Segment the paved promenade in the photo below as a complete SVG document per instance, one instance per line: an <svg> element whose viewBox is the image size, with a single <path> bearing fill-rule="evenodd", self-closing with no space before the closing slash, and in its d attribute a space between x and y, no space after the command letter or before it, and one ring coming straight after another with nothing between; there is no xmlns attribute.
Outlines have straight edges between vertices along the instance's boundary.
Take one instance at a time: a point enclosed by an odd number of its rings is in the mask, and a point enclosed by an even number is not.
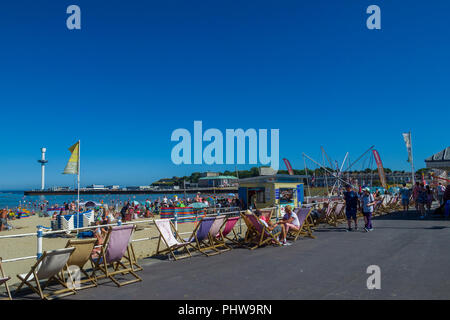
<svg viewBox="0 0 450 320"><path fill-rule="evenodd" d="M247 249L236 249L214 257L197 256L190 259L174 262L148 258L141 261L145 269L139 273L144 282L118 288L111 282L103 280L98 288L79 292L68 299L331 299L450 299L450 278L447 273L450 262L450 221L434 219L420 220L415 212L410 212L408 217L403 217L398 213L376 218L374 222L374 231L367 233L361 231L345 232L344 226L336 228L330 227L318 228L316 232L317 239L302 239L287 247L266 247L251 251ZM381 290L368 290L366 286L367 277L366 268L370 265L378 265L381 269Z"/></svg>

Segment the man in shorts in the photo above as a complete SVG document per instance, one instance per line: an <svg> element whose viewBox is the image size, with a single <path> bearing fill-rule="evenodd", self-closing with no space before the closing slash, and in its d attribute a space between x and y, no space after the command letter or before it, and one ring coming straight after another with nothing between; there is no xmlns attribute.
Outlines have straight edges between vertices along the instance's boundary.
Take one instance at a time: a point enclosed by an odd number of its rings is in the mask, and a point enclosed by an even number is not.
<svg viewBox="0 0 450 320"><path fill-rule="evenodd" d="M351 185L347 184L345 188L347 190L343 193L346 206L346 215L348 226L347 232L348 230L348 232L352 231L351 225L351 221L354 220L355 230L357 230L357 220L358 198L358 194L354 191L353 190Z"/></svg>
<svg viewBox="0 0 450 320"><path fill-rule="evenodd" d="M403 207L403 212L408 211L409 207L409 201L411 193L410 189L406 188L406 183L403 183L403 187L400 190L401 199Z"/></svg>

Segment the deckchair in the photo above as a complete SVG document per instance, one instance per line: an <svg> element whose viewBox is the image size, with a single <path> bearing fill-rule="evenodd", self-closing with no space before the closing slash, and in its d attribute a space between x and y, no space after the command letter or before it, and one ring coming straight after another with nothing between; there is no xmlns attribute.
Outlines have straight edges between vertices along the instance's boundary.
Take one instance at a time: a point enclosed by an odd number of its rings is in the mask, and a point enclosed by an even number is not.
<svg viewBox="0 0 450 320"><path fill-rule="evenodd" d="M345 206L345 204L344 203L336 202L331 212L328 212L327 210L327 223L331 225L336 227L338 225L339 219L340 218L338 218Z"/></svg>
<svg viewBox="0 0 450 320"><path fill-rule="evenodd" d="M337 202L331 201L330 203L329 201L327 208L324 219L320 222L324 222L328 224L332 224L334 220L333 217L333 215Z"/></svg>
<svg viewBox="0 0 450 320"><path fill-rule="evenodd" d="M259 221L255 214L251 213L251 214L247 213L246 216L256 231L257 233L255 239L254 237L255 242L255 246L251 246L250 249L252 250L254 249L262 246L269 243L274 243L280 246L282 244L278 241L277 237L280 235L281 231L275 234L273 234L262 224Z"/></svg>
<svg viewBox="0 0 450 320"><path fill-rule="evenodd" d="M67 268L67 262L70 256L75 249L74 247L68 248L60 249L49 251L45 251L42 255L32 267L30 271L26 274L18 274L17 276L21 282L15 292L16 295L25 283L32 291L33 291L39 295L41 299L50 299L50 295L52 298L59 297L77 293L73 288L67 288L66 283L60 280L59 273L65 268ZM43 291L52 280L55 280L64 286L64 289L54 291L45 295ZM41 287L40 281L47 280ZM69 272L69 277L74 283L70 273ZM32 285L33 280L37 285Z"/></svg>
<svg viewBox="0 0 450 320"><path fill-rule="evenodd" d="M345 207L345 203L338 203L336 206L334 213L334 217L336 225L340 223L342 223L346 221Z"/></svg>
<svg viewBox="0 0 450 320"><path fill-rule="evenodd" d="M215 255L221 252L213 246L209 240L209 232L216 218L217 217L206 217L201 219L194 229L190 237L183 240L188 243L192 248L199 251L207 256Z"/></svg>
<svg viewBox="0 0 450 320"><path fill-rule="evenodd" d="M11 294L8 286L7 281L11 279L9 276L5 276L2 266L2 259L0 256L0 285L4 284L6 288L7 298L3 298L2 300L12 300Z"/></svg>
<svg viewBox="0 0 450 320"><path fill-rule="evenodd" d="M97 239L93 238L94 239L70 239L66 245L66 249L71 247L75 248L67 263L68 269L64 268L63 272L61 274L60 280L67 284L67 281L64 276L64 271L66 271L72 275L72 278L74 278L76 272L80 272L87 278L83 279L77 280L77 285L75 286L75 290L80 290L98 286L97 285L96 280L87 273L84 267L90 260L91 255ZM80 286L85 283L89 283L88 285ZM74 266L78 271L73 270Z"/></svg>
<svg viewBox="0 0 450 320"><path fill-rule="evenodd" d="M191 257L191 254L188 248L188 243L183 240L179 235L170 219L164 219L160 220L153 220L160 234L156 251L156 254L170 254L176 260ZM160 246L163 241L166 246L166 249L160 249ZM178 250L182 248L187 254L179 254Z"/></svg>
<svg viewBox="0 0 450 320"><path fill-rule="evenodd" d="M244 237L244 243L250 243L254 240L258 233L257 231L247 216L247 215L251 215L253 213L249 210L246 210L248 211L244 214L245 213L240 213L242 219L246 225L247 228L246 233Z"/></svg>
<svg viewBox="0 0 450 320"><path fill-rule="evenodd" d="M287 236L293 237L293 240L296 241L300 235L307 236L312 238L316 238L313 236L311 226L315 225L311 222L311 218L310 214L312 210L312 206L311 208L295 208L294 211L296 213L300 223L300 226L298 230L293 230L295 229L289 228Z"/></svg>
<svg viewBox="0 0 450 320"><path fill-rule="evenodd" d="M225 224L227 219L225 215L219 215L221 216L217 216L212 225L209 231L209 239L211 247L216 249L220 252L230 251L232 249L223 241L218 240L218 235L220 235L220 231Z"/></svg>
<svg viewBox="0 0 450 320"><path fill-rule="evenodd" d="M234 227L240 218L239 216L235 216L233 217L229 217L226 219L224 227L220 230L218 235L217 235L215 240L220 241L225 243L227 239L228 240L234 244L238 245L242 245L240 239L236 233L234 229ZM228 236L232 233L233 237L231 238Z"/></svg>
<svg viewBox="0 0 450 320"><path fill-rule="evenodd" d="M110 279L119 287L137 282L143 280L134 272L132 264L129 244L131 241L132 236L135 229L135 225L124 225L122 226L118 226L110 227L101 248L100 252L96 258L91 255L91 261L93 265L93 269L92 273L97 283L97 280L106 277ZM128 274L132 275L135 279L121 282L114 277L118 274L122 274L123 275ZM101 271L103 274L99 276L94 272ZM128 261L128 266L123 262ZM111 272L110 268L114 269Z"/></svg>

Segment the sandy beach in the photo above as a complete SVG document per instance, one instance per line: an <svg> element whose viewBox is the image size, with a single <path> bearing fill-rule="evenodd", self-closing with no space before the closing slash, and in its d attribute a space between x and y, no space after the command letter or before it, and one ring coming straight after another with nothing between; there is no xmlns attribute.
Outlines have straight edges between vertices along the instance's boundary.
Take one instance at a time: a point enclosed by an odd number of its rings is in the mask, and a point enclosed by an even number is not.
<svg viewBox="0 0 450 320"><path fill-rule="evenodd" d="M37 236L27 236L27 237L4 239L0 239L0 256L3 260L36 255L37 249ZM157 240L156 238L159 234L155 226L150 223L137 224L137 228L132 239L139 239L153 237L156 239L134 242L133 245L137 259L150 256L154 254L157 246ZM38 224L49 228L51 219L50 217L44 218L36 215L26 218L8 221L14 226L13 230L0 232L0 236L17 234L36 233ZM16 275L20 273L25 273L29 271L31 266L35 263L36 259L28 259L19 261L3 263L5 273L12 278L8 284L15 284L18 280ZM76 233L67 234L63 233L62 234L45 236L43 240L43 251L64 248L69 239L76 239ZM196 225L193 223L186 223L182 224L178 224L178 233L191 232ZM239 225L238 223L235 230L239 231ZM149 220L147 219L137 219L136 221ZM182 235L182 237L188 237L190 234ZM243 230L246 224L242 224ZM156 220L160 216L155 216Z"/></svg>

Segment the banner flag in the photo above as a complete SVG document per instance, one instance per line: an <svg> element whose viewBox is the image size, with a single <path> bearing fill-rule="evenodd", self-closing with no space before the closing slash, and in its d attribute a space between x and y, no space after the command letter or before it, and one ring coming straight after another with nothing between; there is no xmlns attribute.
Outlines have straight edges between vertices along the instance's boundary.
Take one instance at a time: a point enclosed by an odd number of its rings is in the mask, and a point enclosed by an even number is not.
<svg viewBox="0 0 450 320"><path fill-rule="evenodd" d="M283 160L288 170L289 174L290 175L294 175L294 173L290 163L288 160L289 159L283 158Z"/></svg>
<svg viewBox="0 0 450 320"><path fill-rule="evenodd" d="M407 162L411 163L412 159L412 153L411 138L411 134L410 132L408 133L404 133L402 134L405 142L408 154L408 158Z"/></svg>
<svg viewBox="0 0 450 320"><path fill-rule="evenodd" d="M386 179L384 170L381 159L376 149L372 150L377 166L381 184L383 188L387 189Z"/></svg>
<svg viewBox="0 0 450 320"><path fill-rule="evenodd" d="M64 170L63 174L78 174L79 172L79 142L75 143L77 144L72 145L69 149L71 153L71 155L67 164Z"/></svg>

